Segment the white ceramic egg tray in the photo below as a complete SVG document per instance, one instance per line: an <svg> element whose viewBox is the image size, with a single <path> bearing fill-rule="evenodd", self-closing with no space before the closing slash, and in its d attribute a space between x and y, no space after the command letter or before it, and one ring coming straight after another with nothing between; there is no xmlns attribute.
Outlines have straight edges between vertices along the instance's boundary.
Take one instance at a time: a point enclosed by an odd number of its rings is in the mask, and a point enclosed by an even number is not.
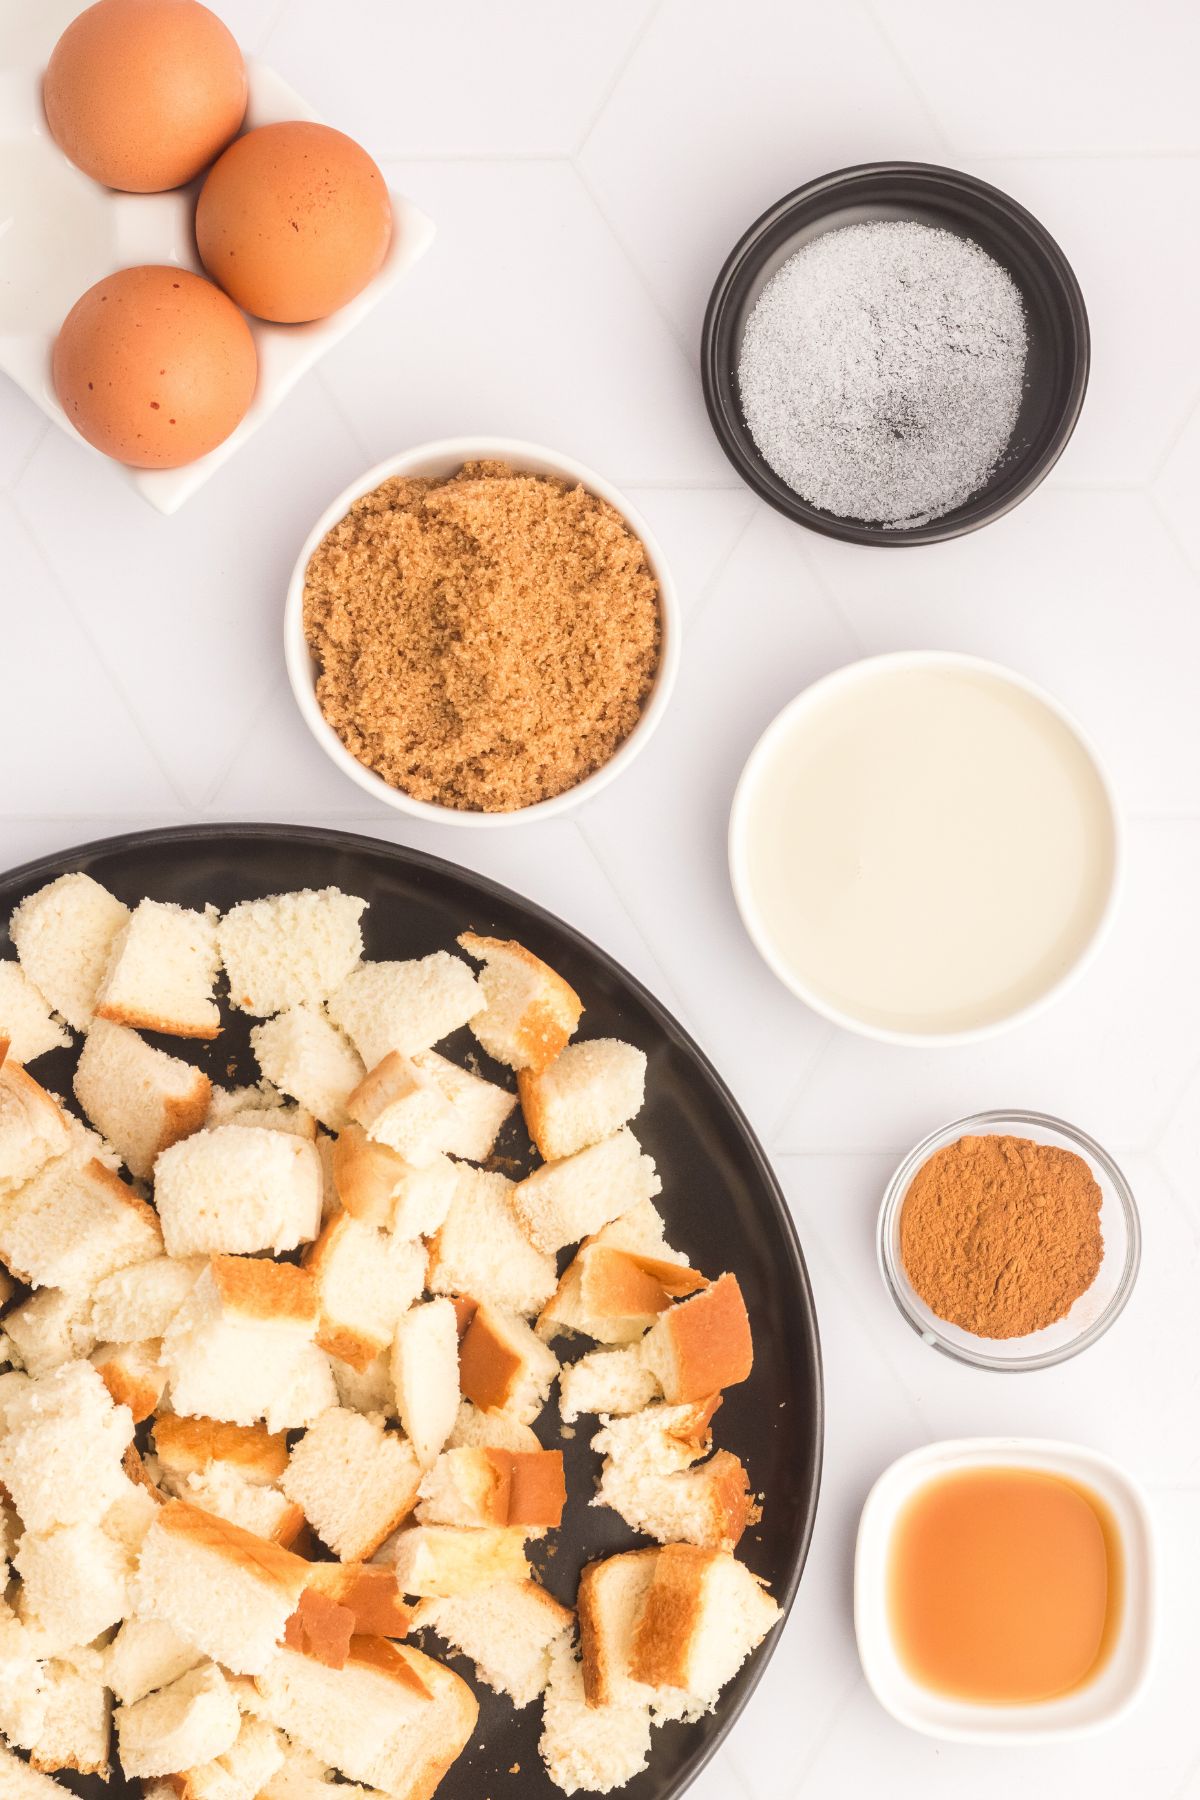
<svg viewBox="0 0 1200 1800"><path fill-rule="evenodd" d="M49 135L41 104L41 67L0 72L0 366L60 428L82 442L57 400L51 380L51 353L59 327L75 301L99 279L117 269L147 263L176 265L203 273L194 242L194 209L200 181L165 194L135 195L108 190L69 164ZM258 357L258 384L252 404L236 430L212 452L178 469L140 470L113 462L111 466L162 514L173 514L258 429L302 376L382 300L427 250L434 236L434 223L402 196L393 192L394 231L383 268L363 292L328 319L301 325L276 325L249 318ZM271 68L248 59L249 101L245 128L292 119L318 121L318 116Z"/></svg>

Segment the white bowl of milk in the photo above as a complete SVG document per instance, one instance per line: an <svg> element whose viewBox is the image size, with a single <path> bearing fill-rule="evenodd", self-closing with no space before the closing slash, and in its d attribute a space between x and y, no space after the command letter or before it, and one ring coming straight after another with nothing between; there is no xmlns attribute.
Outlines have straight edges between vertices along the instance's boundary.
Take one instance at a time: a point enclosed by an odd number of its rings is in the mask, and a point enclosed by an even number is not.
<svg viewBox="0 0 1200 1800"><path fill-rule="evenodd" d="M750 937L778 977L812 1008L839 1025L882 1041L927 1047L974 1041L1026 1020L1063 992L1094 956L1115 911L1123 862L1121 822L1113 785L1096 750L1078 724L1050 695L1009 669L970 656L938 652L907 652L871 658L842 668L803 691L773 721L754 748L736 790L730 822L730 864L736 901Z"/></svg>

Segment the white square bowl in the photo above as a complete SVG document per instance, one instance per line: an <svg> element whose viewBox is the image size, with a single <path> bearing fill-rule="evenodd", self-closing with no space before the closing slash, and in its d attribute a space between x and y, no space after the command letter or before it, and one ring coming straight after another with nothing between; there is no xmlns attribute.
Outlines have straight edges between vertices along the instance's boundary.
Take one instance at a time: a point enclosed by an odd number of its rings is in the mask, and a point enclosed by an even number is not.
<svg viewBox="0 0 1200 1800"><path fill-rule="evenodd" d="M50 138L41 103L42 66L39 61L0 72L0 366L61 429L83 442L60 406L51 380L51 355L57 332L70 307L95 282L117 269L142 264L174 264L204 274L194 243L194 207L203 178L165 194L124 194L104 187L73 167ZM162 514L173 514L258 429L307 370L381 301L427 250L435 234L431 220L393 191L393 233L383 268L360 294L328 318L302 325L280 325L248 318L258 357L258 384L250 408L231 436L206 455L176 469L136 469L111 461L111 466ZM311 108L269 67L248 58L249 102L244 129L294 119L321 122Z"/></svg>
<svg viewBox="0 0 1200 1800"><path fill-rule="evenodd" d="M1113 1723L1134 1704L1147 1683L1152 1662L1156 1614L1153 1530L1148 1504L1138 1485L1112 1460L1090 1449L1058 1441L1015 1437L985 1437L936 1442L897 1459L874 1484L861 1515L856 1547L854 1586L855 1629L860 1659L867 1682L881 1705L902 1724L933 1737L992 1745L1030 1744L1089 1734ZM888 1612L888 1567L896 1521L909 1499L932 1480L967 1468L1026 1467L1072 1480L1094 1492L1108 1507L1118 1533L1123 1561L1122 1609L1115 1643L1097 1674L1083 1686L1057 1699L1020 1706L986 1705L945 1696L914 1680L898 1655Z"/></svg>

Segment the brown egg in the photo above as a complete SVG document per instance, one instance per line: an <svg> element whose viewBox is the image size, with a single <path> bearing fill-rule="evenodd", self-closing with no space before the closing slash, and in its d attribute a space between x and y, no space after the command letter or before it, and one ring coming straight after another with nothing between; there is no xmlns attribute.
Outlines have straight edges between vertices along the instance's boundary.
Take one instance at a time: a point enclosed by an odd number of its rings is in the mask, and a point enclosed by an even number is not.
<svg viewBox="0 0 1200 1800"><path fill-rule="evenodd" d="M55 46L44 78L43 99L50 132L69 159L96 180L126 192L155 192L178 187L198 175L238 132L248 102L245 67L238 45L223 23L197 0L101 0L76 17Z"/></svg>
<svg viewBox="0 0 1200 1800"><path fill-rule="evenodd" d="M228 148L210 172L201 191L196 216L197 245L206 269L246 311L270 321L292 323L324 318L360 292L380 269L392 234L391 201L380 169L351 138L324 125L289 121L252 130Z"/></svg>
<svg viewBox="0 0 1200 1800"><path fill-rule="evenodd" d="M173 266L143 266L119 271L94 285L77 301L61 327L53 352L53 384L68 418L86 440L119 461L144 468L173 468L202 456L224 440L242 419L255 392L258 359L248 324L227 296L200 276Z"/></svg>

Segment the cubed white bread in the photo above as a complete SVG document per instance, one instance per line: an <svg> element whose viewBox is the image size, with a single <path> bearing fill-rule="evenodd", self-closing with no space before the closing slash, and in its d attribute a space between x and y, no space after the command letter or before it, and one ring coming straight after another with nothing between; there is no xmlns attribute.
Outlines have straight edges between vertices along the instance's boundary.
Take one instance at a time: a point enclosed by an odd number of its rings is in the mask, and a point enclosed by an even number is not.
<svg viewBox="0 0 1200 1800"><path fill-rule="evenodd" d="M365 1414L376 1414L390 1420L399 1420L391 1371L391 1350L372 1361L365 1370L359 1371L337 1358L330 1359L338 1402L343 1407Z"/></svg>
<svg viewBox="0 0 1200 1800"><path fill-rule="evenodd" d="M343 983L362 955L361 916L367 905L364 900L330 888L318 891L306 890L240 903L222 918L218 931L220 953L228 975L232 1005L263 1019L302 1003L317 1007Z"/></svg>
<svg viewBox="0 0 1200 1800"><path fill-rule="evenodd" d="M687 1268L689 1262L688 1255L667 1243L665 1222L652 1200L647 1199L636 1204L604 1227L589 1240L616 1249L620 1249L658 1261L668 1261Z"/></svg>
<svg viewBox="0 0 1200 1800"><path fill-rule="evenodd" d="M374 1069L391 1051L407 1056L428 1049L465 1024L484 1008L485 994L464 960L442 950L419 959L365 963L352 971L328 1001L330 1018L349 1035L368 1069Z"/></svg>
<svg viewBox="0 0 1200 1800"><path fill-rule="evenodd" d="M467 932L457 939L463 951L484 965L478 978L487 1004L470 1021L473 1034L487 1054L514 1070L543 1068L555 1059L572 1036L584 1009L578 995L554 970L515 941L492 938Z"/></svg>
<svg viewBox="0 0 1200 1800"><path fill-rule="evenodd" d="M205 1475L217 1463L258 1486L274 1486L287 1468L288 1451L285 1435L269 1433L263 1425L241 1426L204 1417L163 1414L155 1422L153 1430L154 1451L163 1474L181 1479L193 1474Z"/></svg>
<svg viewBox="0 0 1200 1800"><path fill-rule="evenodd" d="M534 1581L499 1582L478 1591L449 1598L422 1600L416 1612L413 1627L430 1629L450 1647L473 1661L478 1678L495 1691L507 1695L520 1710L543 1692L549 1678L551 1646L574 1625L574 1614Z"/></svg>
<svg viewBox="0 0 1200 1800"><path fill-rule="evenodd" d="M716 1395L706 1402L670 1406L658 1402L631 1416L607 1420L591 1441L591 1448L630 1475L653 1477L688 1469L706 1453L711 1443L711 1420L722 1401Z"/></svg>
<svg viewBox="0 0 1200 1800"><path fill-rule="evenodd" d="M0 1256L11 1270L32 1286L91 1290L95 1284L116 1270L161 1254L163 1243L157 1214L122 1178L96 1159L81 1161L73 1149L45 1166L18 1190L0 1195Z"/></svg>
<svg viewBox="0 0 1200 1800"><path fill-rule="evenodd" d="M549 1341L560 1334L587 1336L610 1346L639 1341L677 1295L685 1295L707 1286L705 1278L690 1268L621 1250L595 1239L584 1243L561 1277L557 1289L537 1321L538 1334Z"/></svg>
<svg viewBox="0 0 1200 1800"><path fill-rule="evenodd" d="M537 1449L531 1451L459 1446L445 1451L423 1479L415 1517L420 1524L472 1527L516 1526L531 1532L558 1528L567 1498L562 1451Z"/></svg>
<svg viewBox="0 0 1200 1800"><path fill-rule="evenodd" d="M656 1697L652 1689L634 1680L630 1672L630 1657L636 1629L652 1584L659 1548L624 1552L586 1565L580 1575L576 1600L584 1690L589 1704L598 1707L617 1704L652 1705Z"/></svg>
<svg viewBox="0 0 1200 1800"><path fill-rule="evenodd" d="M277 1088L286 1093L331 1130L340 1130L347 1121L346 1102L367 1073L361 1059L345 1035L315 1006L297 1005L251 1029L251 1044L263 1075Z"/></svg>
<svg viewBox="0 0 1200 1800"><path fill-rule="evenodd" d="M24 970L49 1003L75 1030L84 1031L91 1024L97 991L104 974L112 944L129 919L129 909L85 873L73 873L62 876L26 898L12 914L9 931Z"/></svg>
<svg viewBox="0 0 1200 1800"><path fill-rule="evenodd" d="M656 1559L653 1578L636 1624L630 1649L629 1672L636 1680L656 1688L668 1687L686 1691L707 1709L780 1617L780 1609L758 1577L726 1551L675 1542L664 1547Z"/></svg>
<svg viewBox="0 0 1200 1800"><path fill-rule="evenodd" d="M214 1039L221 1031L220 1012L212 991L220 966L214 908L200 912L143 898L114 939L95 1000L94 1015L127 1026L200 1039Z"/></svg>
<svg viewBox="0 0 1200 1800"><path fill-rule="evenodd" d="M138 1617L163 1620L210 1658L234 1673L259 1674L269 1663L308 1580L308 1565L303 1559L228 1522L174 1499L162 1506L143 1544L134 1590L134 1610Z"/></svg>
<svg viewBox="0 0 1200 1800"><path fill-rule="evenodd" d="M29 1376L42 1376L70 1361L87 1356L97 1339L92 1323L90 1299L86 1291L66 1291L46 1288L39 1290L6 1314L4 1321L5 1331L24 1370Z"/></svg>
<svg viewBox="0 0 1200 1800"><path fill-rule="evenodd" d="M449 1598L500 1581L520 1581L529 1578L530 1572L525 1549L528 1533L519 1528L463 1528L444 1526L413 1526L398 1532L393 1545L393 1560L401 1592L422 1598Z"/></svg>
<svg viewBox="0 0 1200 1800"><path fill-rule="evenodd" d="M527 1316L540 1311L557 1286L554 1256L535 1249L524 1233L513 1207L514 1184L501 1174L459 1165L455 1193L445 1220L431 1244L427 1285L432 1293L470 1295Z"/></svg>
<svg viewBox="0 0 1200 1800"><path fill-rule="evenodd" d="M335 1772L322 1761L292 1742L284 1733L278 1733L284 1750L282 1763L263 1787L257 1800L388 1800L378 1790L359 1784L336 1779ZM336 1780L337 1794L331 1797L330 1787ZM145 1800L158 1800L155 1796L147 1795Z"/></svg>
<svg viewBox="0 0 1200 1800"><path fill-rule="evenodd" d="M463 1395L481 1410L506 1413L526 1425L532 1425L544 1407L559 1369L558 1359L521 1316L485 1301L480 1303L465 1334L459 1352L460 1385Z"/></svg>
<svg viewBox="0 0 1200 1800"><path fill-rule="evenodd" d="M314 1145L292 1134L258 1130L232 1124L201 1130L160 1154L155 1166L155 1196L168 1255L177 1256L289 1251L315 1238L320 1228L322 1181L320 1160Z"/></svg>
<svg viewBox="0 0 1200 1800"><path fill-rule="evenodd" d="M206 1258L175 1258L159 1255L117 1270L96 1283L91 1295L90 1324L96 1339L119 1344L163 1337L208 1264Z"/></svg>
<svg viewBox="0 0 1200 1800"><path fill-rule="evenodd" d="M175 1795L181 1800L254 1800L281 1767L285 1759L285 1739L276 1729L257 1719L242 1715L237 1738L228 1750L216 1758L173 1774L166 1783L167 1791L162 1800Z"/></svg>
<svg viewBox="0 0 1200 1800"><path fill-rule="evenodd" d="M426 1469L436 1460L454 1424L459 1402L459 1338L454 1308L448 1299L440 1298L412 1306L396 1324L391 1356L391 1368L398 1414L421 1466Z"/></svg>
<svg viewBox="0 0 1200 1800"><path fill-rule="evenodd" d="M132 1705L148 1694L171 1683L201 1662L200 1652L164 1621L127 1618L105 1649L105 1681L121 1703Z"/></svg>
<svg viewBox="0 0 1200 1800"><path fill-rule="evenodd" d="M317 1134L317 1121L310 1111L286 1099L271 1082L262 1079L258 1084L230 1089L214 1087L204 1125L209 1128L234 1123L255 1128L285 1131L315 1141Z"/></svg>
<svg viewBox="0 0 1200 1800"><path fill-rule="evenodd" d="M199 1069L146 1042L133 1029L97 1019L88 1032L74 1075L74 1094L88 1117L118 1151L131 1173L140 1179L150 1177L158 1154L202 1127L212 1098L211 1080Z"/></svg>
<svg viewBox="0 0 1200 1800"><path fill-rule="evenodd" d="M268 1401L264 1414L264 1421L269 1431L275 1433L304 1429L310 1426L328 1409L337 1405L338 1397L330 1358L317 1344L311 1343L300 1347L285 1384Z"/></svg>
<svg viewBox="0 0 1200 1800"><path fill-rule="evenodd" d="M350 1119L364 1130L371 1140L385 1145L419 1167L435 1160L452 1132L452 1110L439 1085L410 1058L392 1051L366 1075L348 1098L345 1106Z"/></svg>
<svg viewBox="0 0 1200 1800"><path fill-rule="evenodd" d="M236 1741L242 1721L236 1698L220 1668L208 1661L179 1676L175 1681L130 1705L118 1706L114 1716L121 1764L126 1776L159 1777L213 1760L228 1751Z"/></svg>
<svg viewBox="0 0 1200 1800"><path fill-rule="evenodd" d="M13 1562L22 1581L21 1608L22 1620L38 1634L48 1654L57 1654L81 1643L89 1643L118 1623L129 1610L130 1560L123 1545L106 1533L98 1523L81 1522L44 1531L25 1531Z"/></svg>
<svg viewBox="0 0 1200 1800"><path fill-rule="evenodd" d="M111 1705L103 1677L103 1656L96 1648L80 1647L68 1650L49 1662L47 1672L46 1709L36 1741L31 1747L30 1766L42 1772L65 1770L108 1778L111 1725Z"/></svg>
<svg viewBox="0 0 1200 1800"><path fill-rule="evenodd" d="M277 1488L252 1482L226 1463L214 1462L204 1473L164 1477L164 1488L167 1493L258 1536L289 1548L303 1528L304 1516L300 1507L288 1499Z"/></svg>
<svg viewBox="0 0 1200 1800"><path fill-rule="evenodd" d="M567 1795L582 1791L605 1794L621 1787L647 1766L651 1729L650 1709L644 1705L590 1706L586 1698L581 1668L570 1640L565 1637L555 1644L550 1655L550 1675L544 1698L543 1726L538 1749L551 1780Z"/></svg>
<svg viewBox="0 0 1200 1800"><path fill-rule="evenodd" d="M632 1133L624 1127L613 1136L560 1161L542 1165L517 1185L513 1207L530 1241L539 1249L551 1254L594 1233L632 1207L657 1195L662 1187L652 1158L644 1154Z"/></svg>
<svg viewBox="0 0 1200 1800"><path fill-rule="evenodd" d="M355 1636L403 1638L411 1628L412 1612L402 1599L394 1567L363 1563L315 1562L309 1566L309 1586L353 1614Z"/></svg>
<svg viewBox="0 0 1200 1800"><path fill-rule="evenodd" d="M668 1402L677 1403L698 1400L748 1379L753 1365L752 1332L737 1276L725 1273L709 1287L663 1311L641 1345L644 1362L654 1374Z"/></svg>
<svg viewBox="0 0 1200 1800"><path fill-rule="evenodd" d="M533 1429L507 1414L482 1411L464 1399L460 1404L454 1426L447 1441L447 1447L493 1448L512 1451L535 1452L542 1447Z"/></svg>
<svg viewBox="0 0 1200 1800"><path fill-rule="evenodd" d="M612 1420L592 1441L592 1446L606 1452L593 1504L612 1507L630 1526L662 1543L685 1542L712 1549L734 1550L748 1524L757 1516L744 1466L737 1457L722 1449L698 1465L666 1473L672 1456L659 1450L656 1455L623 1450L613 1455L611 1433L632 1424L641 1414L632 1419Z"/></svg>
<svg viewBox="0 0 1200 1800"><path fill-rule="evenodd" d="M98 1372L87 1362L75 1360L4 1397L2 1409L4 1430L0 1438L0 1478L28 1531L43 1531L58 1526L98 1520L128 1487L121 1457L133 1439L133 1421L128 1409L114 1404Z"/></svg>
<svg viewBox="0 0 1200 1800"><path fill-rule="evenodd" d="M127 1344L103 1343L91 1350L89 1359L97 1369L114 1401L128 1407L136 1425L150 1416L159 1404L166 1386L167 1372L161 1360L161 1339Z"/></svg>
<svg viewBox="0 0 1200 1800"><path fill-rule="evenodd" d="M466 1745L477 1721L479 1707L469 1687L455 1673L409 1646L371 1638L356 1639L345 1667L332 1670L311 1659L285 1649L257 1685L270 1717L290 1738L354 1780L377 1786L396 1800L429 1800L444 1774Z"/></svg>
<svg viewBox="0 0 1200 1800"><path fill-rule="evenodd" d="M413 1508L420 1483L420 1464L409 1441L384 1429L382 1421L334 1406L320 1416L293 1448L281 1484L285 1494L301 1507L313 1530L340 1560L367 1560Z"/></svg>
<svg viewBox="0 0 1200 1800"><path fill-rule="evenodd" d="M351 1124L342 1131L331 1148L332 1178L343 1209L364 1224L393 1231L396 1236L411 1239L432 1235L443 1223L455 1193L456 1165L440 1153L425 1165L414 1165L388 1146L372 1140L360 1126Z"/></svg>
<svg viewBox="0 0 1200 1800"><path fill-rule="evenodd" d="M49 1703L49 1662L43 1658L36 1634L15 1618L5 1617L0 1635L0 1734L13 1745L28 1750L36 1743L43 1727ZM0 1785L0 1793L7 1800L10 1792L8 1763L4 1759L7 1753L0 1747L0 1763L5 1779ZM61 1800L61 1790L55 1792Z"/></svg>
<svg viewBox="0 0 1200 1800"><path fill-rule="evenodd" d="M163 1337L163 1359L168 1369L172 1410L249 1426L266 1417L269 1409L285 1395L320 1323L316 1286L307 1272L289 1265L250 1257L213 1257Z"/></svg>
<svg viewBox="0 0 1200 1800"><path fill-rule="evenodd" d="M46 999L19 963L12 960L0 961L0 1037L8 1042L8 1054L17 1063L26 1065L54 1049L68 1046L71 1041L70 1034L54 1015Z"/></svg>
<svg viewBox="0 0 1200 1800"><path fill-rule="evenodd" d="M39 1772L0 1743L0 1797L4 1800L63 1800L64 1787L49 1776ZM0 1687L4 1680L3 1668L0 1668Z"/></svg>
<svg viewBox="0 0 1200 1800"><path fill-rule="evenodd" d="M566 1158L609 1138L638 1114L645 1100L646 1053L618 1039L603 1038L578 1041L567 1046L556 1060L540 1071L525 1069L518 1074L518 1088L526 1125L540 1154L547 1162Z"/></svg>
<svg viewBox="0 0 1200 1800"><path fill-rule="evenodd" d="M635 1343L624 1347L590 1351L573 1364L562 1366L559 1383L559 1404L562 1421L568 1425L584 1415L626 1416L640 1411L658 1397L660 1392L657 1380L641 1358L641 1346Z"/></svg>
<svg viewBox="0 0 1200 1800"><path fill-rule="evenodd" d="M67 1151L70 1139L67 1120L57 1102L11 1056L0 1065L0 1193L30 1180L45 1164Z"/></svg>
<svg viewBox="0 0 1200 1800"><path fill-rule="evenodd" d="M122 1462L128 1478L126 1487L118 1498L103 1515L102 1525L105 1532L126 1550L131 1569L136 1562L148 1531L153 1523L163 1499L139 1453L134 1446L130 1446Z"/></svg>
<svg viewBox="0 0 1200 1800"><path fill-rule="evenodd" d="M481 1162L491 1155L501 1128L516 1106L516 1095L460 1067L434 1051L418 1052L412 1059L415 1066L433 1079L450 1108L440 1148L446 1154L473 1162Z"/></svg>
<svg viewBox="0 0 1200 1800"><path fill-rule="evenodd" d="M391 1346L398 1322L424 1289L427 1256L422 1245L361 1223L346 1212L330 1218L305 1256L305 1265L316 1283L322 1313L316 1341L326 1352L362 1371Z"/></svg>

